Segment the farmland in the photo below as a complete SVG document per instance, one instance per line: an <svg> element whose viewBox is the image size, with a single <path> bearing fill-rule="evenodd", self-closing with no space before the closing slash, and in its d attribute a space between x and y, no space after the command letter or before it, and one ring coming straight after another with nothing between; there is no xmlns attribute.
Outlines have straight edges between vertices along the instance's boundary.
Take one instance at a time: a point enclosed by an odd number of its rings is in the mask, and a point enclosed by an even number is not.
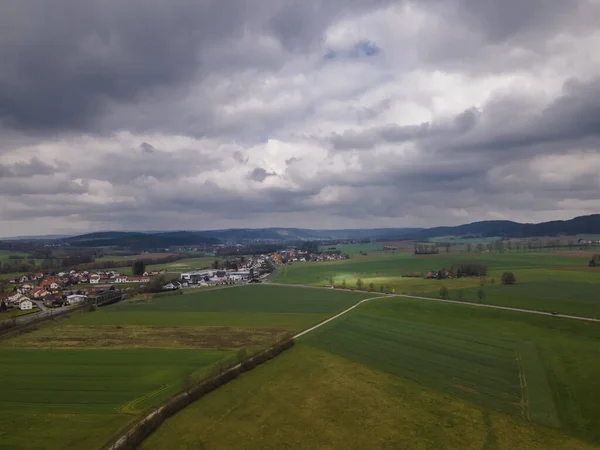
<svg viewBox="0 0 600 450"><path fill-rule="evenodd" d="M0 341L0 448L20 449L45 448L99 448L111 437L145 410L181 390L182 377L187 374L201 375L213 364L243 347L250 349L264 347L287 333L307 328L373 294L271 286L244 286L160 298L144 302L113 304L92 313L79 315L42 327L36 331Z"/></svg>
<svg viewBox="0 0 600 450"><path fill-rule="evenodd" d="M166 422L141 448L146 449L187 448L411 448L580 449L595 448L600 441L600 393L594 387L600 372L597 345L600 329L597 325L544 317L395 298L383 298L362 305L350 313L303 337L297 347L254 371L245 375L196 403Z"/></svg>
<svg viewBox="0 0 600 450"><path fill-rule="evenodd" d="M449 290L450 298L474 301L481 282L478 276L442 280L426 279L422 276L412 277L404 275L421 274L446 268L458 263L476 263L488 266L488 275L483 287L485 294L484 303L533 309L594 317L600 317L600 303L593 294L600 286L600 268L587 268L590 252L574 251L568 252L445 253L426 256L416 256L407 252L372 252L365 256L355 255L349 260L328 262L296 263L281 268L276 280L281 283L323 285L330 284L355 288L359 276L365 288L372 284L375 290L394 291L398 293L437 296L442 285ZM517 276L517 286L500 286L500 279L503 271L512 271Z"/></svg>

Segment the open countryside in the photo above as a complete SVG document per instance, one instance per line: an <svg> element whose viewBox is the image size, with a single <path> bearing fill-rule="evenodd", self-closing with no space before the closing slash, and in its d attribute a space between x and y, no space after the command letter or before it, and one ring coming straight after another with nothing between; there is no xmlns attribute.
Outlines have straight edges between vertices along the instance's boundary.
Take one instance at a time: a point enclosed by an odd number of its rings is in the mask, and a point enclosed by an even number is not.
<svg viewBox="0 0 600 450"><path fill-rule="evenodd" d="M75 269L13 276L1 283L8 308L0 340L0 416L2 444L11 449L107 448L146 417L244 357L295 336L296 346L202 397L166 420L139 447L144 448L367 448L390 448L577 449L600 448L600 400L594 386L600 375L600 323L561 318L561 314L600 319L600 248L593 240L575 245L550 239L522 239L518 247L502 238L468 238L461 242L401 240L281 243L277 249L238 245L226 256L218 245L211 256L186 256L190 248L172 248L165 266L146 265L138 258L129 268L94 270ZM57 310L67 315L37 324L37 315L20 309L28 301L44 309L39 318ZM118 297L117 304L95 304L101 296ZM129 273L141 273L145 281L127 282ZM509 307L527 310L520 313L478 306ZM23 322L13 323L11 317L23 314ZM547 316L533 315L525 311L545 311ZM67 305L53 307L62 296ZM240 255L239 248L246 248L250 254ZM452 304L429 300L452 300Z"/></svg>
<svg viewBox="0 0 600 450"><path fill-rule="evenodd" d="M181 390L183 376L191 373L196 379L212 366L242 348L261 348L284 334L307 328L369 296L370 294L256 285L166 297L138 303L123 303L101 308L96 311L61 320L56 324L44 325L38 330L0 341L0 421L2 425L1 445L11 449L52 448L101 448L115 433L134 420L144 410L158 404Z"/></svg>
<svg viewBox="0 0 600 450"><path fill-rule="evenodd" d="M311 448L318 444L331 448L367 448L370 442L378 448L461 448L544 449L597 449L600 420L598 391L594 387L596 377L600 375L596 344L600 334L598 326L550 318L390 297L373 300L302 338L296 348L224 387L170 419L143 445L143 449L190 448L278 448L289 445L295 448Z"/></svg>

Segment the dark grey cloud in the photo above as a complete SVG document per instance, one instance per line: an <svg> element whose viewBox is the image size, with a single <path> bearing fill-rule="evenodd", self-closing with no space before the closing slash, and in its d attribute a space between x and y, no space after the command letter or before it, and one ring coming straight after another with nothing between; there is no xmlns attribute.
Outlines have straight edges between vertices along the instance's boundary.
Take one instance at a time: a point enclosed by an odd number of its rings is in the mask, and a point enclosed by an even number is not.
<svg viewBox="0 0 600 450"><path fill-rule="evenodd" d="M74 0L60 0L50 3L43 0L28 0L21 2L4 2L0 7L0 58L4 68L0 75L0 124L10 128L47 131L66 131L76 129L97 129L99 119L115 104L134 104L150 96L165 95L165 90L177 91L192 82L217 70L228 70L218 59L227 47L235 46L244 33L270 34L284 44L302 49L319 39L324 28L341 12L359 10L367 6L356 0L347 3L341 0L295 2L291 0L262 0L251 5L241 0L218 1L164 0L91 0L84 3ZM224 57L237 69L244 55L240 53L233 59ZM245 58L245 65L253 66L253 58ZM245 51L254 53L251 45Z"/></svg>
<svg viewBox="0 0 600 450"><path fill-rule="evenodd" d="M49 175L60 172L64 169L65 162L62 162L63 168L49 164L36 157L34 157L27 161L22 161L11 164L0 164L0 179L9 178L30 177L34 175Z"/></svg>
<svg viewBox="0 0 600 450"><path fill-rule="evenodd" d="M267 172L266 169L262 168L255 168L253 171L248 174L248 178L257 182L261 183L266 179L271 176L276 176L277 174L273 172Z"/></svg>
<svg viewBox="0 0 600 450"><path fill-rule="evenodd" d="M195 1L189 0L89 0L4 2L0 7L0 171L0 232L6 234L6 221L33 227L34 219L47 217L64 227L67 220L99 228L174 227L172 217L177 216L177 228L280 225L319 226L329 217L333 226L436 225L499 217L526 220L595 210L600 189L600 72L583 58L568 59L575 53L585 54L592 37L598 2L545 0L368 1L320 0ZM396 30L376 26L390 12L371 14L354 29L352 22L364 13L405 2L422 15L424 28L415 39L411 28ZM514 90L479 92L499 79L514 79ZM420 123L409 115L414 111L431 111L435 119ZM519 85L521 79L541 85L530 93ZM435 110L452 111L447 117L435 116ZM562 93L549 95L564 80ZM459 86L461 98L447 91ZM338 20L346 23L327 35ZM475 83L471 102L468 84Z"/></svg>

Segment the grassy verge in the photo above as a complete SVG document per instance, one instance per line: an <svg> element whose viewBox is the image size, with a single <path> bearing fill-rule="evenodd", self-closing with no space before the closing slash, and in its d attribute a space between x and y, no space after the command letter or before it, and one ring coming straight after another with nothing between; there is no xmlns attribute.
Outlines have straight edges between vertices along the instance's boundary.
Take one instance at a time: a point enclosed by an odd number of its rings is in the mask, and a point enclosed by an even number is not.
<svg viewBox="0 0 600 450"><path fill-rule="evenodd" d="M219 448L238 449L279 449L284 448L305 449L324 448L373 449L396 448L426 449L431 448L461 449L590 449L594 447L555 430L539 426L499 412L485 410L471 403L422 385L306 345L298 345L276 359L226 385L190 406L167 422L140 447L145 450Z"/></svg>

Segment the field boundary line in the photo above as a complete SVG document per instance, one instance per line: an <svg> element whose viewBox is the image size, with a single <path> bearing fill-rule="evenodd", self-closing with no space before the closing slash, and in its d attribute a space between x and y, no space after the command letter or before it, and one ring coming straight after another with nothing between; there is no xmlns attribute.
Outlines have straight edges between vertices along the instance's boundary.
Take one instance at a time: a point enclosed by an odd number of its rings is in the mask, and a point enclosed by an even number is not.
<svg viewBox="0 0 600 450"><path fill-rule="evenodd" d="M531 422L531 410L526 376L519 351L515 348L515 355L519 373L519 379L521 390L521 400L520 404L521 414L523 418Z"/></svg>

